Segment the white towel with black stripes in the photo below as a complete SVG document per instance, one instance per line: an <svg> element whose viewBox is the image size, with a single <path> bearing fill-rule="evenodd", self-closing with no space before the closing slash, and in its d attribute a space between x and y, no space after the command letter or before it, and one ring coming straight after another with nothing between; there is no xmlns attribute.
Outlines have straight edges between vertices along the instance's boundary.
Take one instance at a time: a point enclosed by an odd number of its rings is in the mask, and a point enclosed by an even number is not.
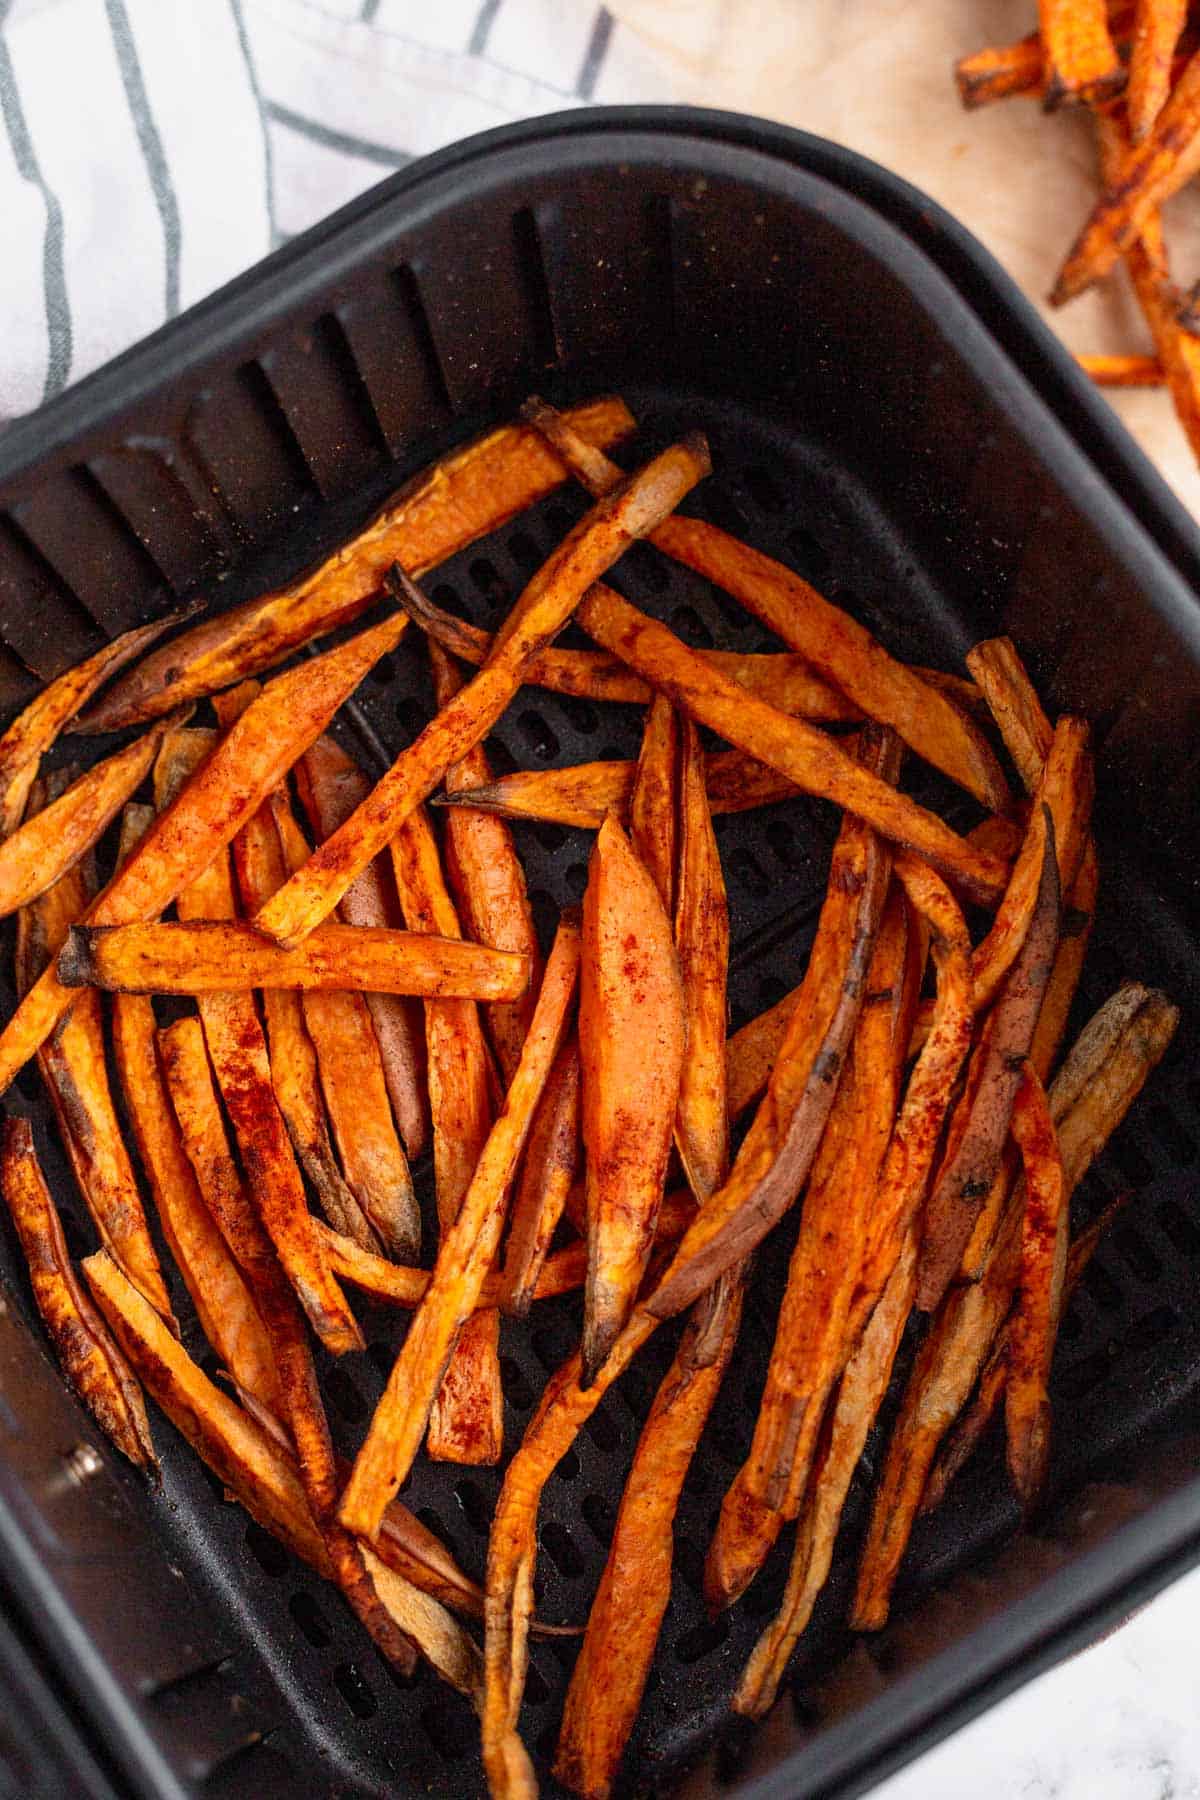
<svg viewBox="0 0 1200 1800"><path fill-rule="evenodd" d="M0 0L0 423L38 406L414 156L506 121L582 104L678 98L669 69L645 39L591 0L295 0Z"/></svg>

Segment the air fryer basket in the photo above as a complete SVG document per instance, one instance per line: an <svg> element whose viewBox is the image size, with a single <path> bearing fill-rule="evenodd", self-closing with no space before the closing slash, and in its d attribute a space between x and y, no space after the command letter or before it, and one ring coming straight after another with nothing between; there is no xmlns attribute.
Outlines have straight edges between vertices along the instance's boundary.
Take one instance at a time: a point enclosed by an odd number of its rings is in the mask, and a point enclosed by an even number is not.
<svg viewBox="0 0 1200 1800"><path fill-rule="evenodd" d="M954 236L954 279L884 213L915 218L909 191L830 145L714 115L627 111L519 126L409 170L0 441L0 702L8 714L42 681L114 633L196 591L227 605L306 566L361 523L403 476L538 389L560 401L619 386L640 419L639 451L692 424L709 432L717 471L692 504L804 573L906 658L955 668L973 638L1005 630L1017 639L1052 710L1082 710L1098 729L1104 889L1080 1018L1126 973L1166 986L1185 1008L1179 1039L1129 1126L1078 1195L1081 1219L1125 1187L1137 1197L1092 1265L1065 1322L1055 1378L1058 1422L1050 1505L1022 1531L991 1443L915 1537L888 1632L851 1648L840 1623L878 1443L855 1484L832 1580L777 1710L756 1734L732 1730L724 1712L734 1677L782 1591L786 1545L735 1612L708 1622L699 1596L703 1553L722 1493L748 1446L791 1236L787 1224L766 1244L741 1343L678 1514L677 1582L629 1763L641 1785L762 1795L850 1793L1091 1632L1200 1554L1200 1397L1196 833L1200 818L1200 609L1173 565L1196 566L1200 547L1133 450L1111 435L984 259ZM397 1683L336 1597L232 1507L159 1416L165 1487L154 1497L111 1456L61 1387L37 1336L11 1236L0 1233L0 1575L25 1657L39 1661L118 1791L152 1795L473 1794L482 1781L469 1709L425 1672ZM734 1026L783 993L802 972L837 819L825 804L803 800L717 823L737 930L731 973ZM599 1410L549 1484L542 1513L540 1612L550 1620L581 1620L599 1572L635 1435L674 1341L665 1331ZM584 501L568 488L431 577L435 598L491 627ZM497 765L543 766L634 752L637 715L524 689L492 740ZM616 582L696 645L762 648L764 635L725 595L639 547L620 566ZM429 714L429 680L409 640L363 684L346 740L368 763L401 747ZM405 1497L478 1576L499 1472L422 1466ZM509 1445L578 1330L573 1301L546 1303L503 1344ZM351 1448L384 1382L403 1324L394 1312L362 1306L368 1352L321 1366L334 1432ZM588 841L582 833L538 826L518 830L540 927L583 891ZM535 1643L522 1729L543 1760L552 1746L574 1643ZM9 1101L34 1117L73 1245L88 1237L33 1074L26 1070ZM1013 357L1054 389L1057 417ZM176 1282L189 1347L199 1331Z"/></svg>

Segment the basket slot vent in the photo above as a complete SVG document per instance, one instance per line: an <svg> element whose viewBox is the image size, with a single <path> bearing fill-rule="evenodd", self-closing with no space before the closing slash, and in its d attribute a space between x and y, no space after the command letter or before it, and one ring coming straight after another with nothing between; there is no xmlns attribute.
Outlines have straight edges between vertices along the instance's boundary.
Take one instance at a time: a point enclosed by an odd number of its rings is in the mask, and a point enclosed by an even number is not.
<svg viewBox="0 0 1200 1800"><path fill-rule="evenodd" d="M211 489L247 546L261 543L293 521L295 513L313 497L313 485L302 454L264 374L255 362L246 362L201 395L189 413L186 429L186 446L207 477Z"/></svg>
<svg viewBox="0 0 1200 1800"><path fill-rule="evenodd" d="M261 358L261 366L320 492L327 498L353 491L378 466L388 441L377 419L351 347L336 316L326 312L310 328L274 342Z"/></svg>
<svg viewBox="0 0 1200 1800"><path fill-rule="evenodd" d="M337 308L337 318L361 378L381 434L393 456L400 456L434 427L443 423L450 410L445 384L416 278L406 264L392 270L373 273L352 297Z"/></svg>
<svg viewBox="0 0 1200 1800"><path fill-rule="evenodd" d="M537 221L532 208L522 207L512 217L512 231L516 268L524 293L533 363L536 368L548 368L562 360L553 308L553 304Z"/></svg>
<svg viewBox="0 0 1200 1800"><path fill-rule="evenodd" d="M11 517L0 514L0 614L5 642L18 659L42 682L50 680L65 669L100 648L104 638L85 608Z"/></svg>
<svg viewBox="0 0 1200 1800"><path fill-rule="evenodd" d="M185 593L201 582L212 578L223 560L222 525L210 506L211 495L198 504L198 497L171 462L167 450L127 442L97 456L89 465L92 477L127 523L176 594Z"/></svg>
<svg viewBox="0 0 1200 1800"><path fill-rule="evenodd" d="M612 185L619 173L581 179L568 213L553 202L538 206L536 220L560 355L568 362L621 358L624 365L659 363L675 338L672 202L668 195L631 196L629 204L613 203ZM642 296L652 292L655 304L649 317Z"/></svg>
<svg viewBox="0 0 1200 1800"><path fill-rule="evenodd" d="M83 607L108 635L114 635L152 616L164 599L164 577L125 517L85 466L76 466L52 476L18 507L16 516L23 531Z"/></svg>

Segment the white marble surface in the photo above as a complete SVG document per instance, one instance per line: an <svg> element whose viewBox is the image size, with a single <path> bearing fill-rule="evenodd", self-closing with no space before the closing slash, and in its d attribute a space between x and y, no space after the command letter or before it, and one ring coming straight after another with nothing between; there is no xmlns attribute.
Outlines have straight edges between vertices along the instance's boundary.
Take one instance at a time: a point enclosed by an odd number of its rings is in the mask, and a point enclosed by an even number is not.
<svg viewBox="0 0 1200 1800"><path fill-rule="evenodd" d="M1200 1795L1200 1578L1199 1569L1161 1594L1144 1610L1097 1645L1035 1680L873 1791L872 1800L1192 1800Z"/></svg>

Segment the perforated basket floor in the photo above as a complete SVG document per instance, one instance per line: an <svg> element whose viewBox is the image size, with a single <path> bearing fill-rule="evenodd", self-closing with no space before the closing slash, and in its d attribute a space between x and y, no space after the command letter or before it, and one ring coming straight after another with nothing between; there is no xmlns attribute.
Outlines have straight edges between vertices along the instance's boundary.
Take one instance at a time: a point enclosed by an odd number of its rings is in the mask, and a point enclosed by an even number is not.
<svg viewBox="0 0 1200 1800"><path fill-rule="evenodd" d="M1080 1221L1127 1187L1135 1197L1088 1272L1064 1326L1055 1378L1058 1426L1049 1509L1021 1529L992 1442L916 1536L897 1594L896 1627L849 1656L840 1622L879 1445L872 1442L853 1491L832 1577L777 1713L757 1735L730 1731L725 1706L739 1667L781 1592L786 1543L737 1611L710 1624L698 1596L702 1560L722 1494L748 1446L795 1220L763 1246L741 1343L679 1508L676 1585L628 1768L642 1789L684 1780L687 1793L843 1794L991 1692L1076 1632L1116 1604L1200 1532L1190 1488L1159 1464L1198 1466L1187 1435L1200 1429L1200 1086L1197 1081L1200 630L1178 570L1198 567L1197 542L979 253L936 208L834 147L749 122L663 110L531 124L410 171L0 442L0 706L7 717L44 680L115 632L198 589L220 606L289 578L356 528L402 478L539 387L561 402L618 386L643 421L639 452L695 424L709 431L717 473L693 504L813 579L906 659L955 668L973 637L1010 631L1053 708L1085 711L1102 745L1097 829L1104 867L1100 913L1077 1020L1128 974L1166 986L1185 1010L1180 1036L1129 1124L1077 1196ZM0 1587L118 1789L155 1799L481 1793L475 1720L430 1674L397 1684L335 1595L244 1520L160 1419L164 1490L153 1496L102 1450L92 1476L71 1452L96 1437L25 1330L32 1317L11 1236L0 1231L0 1522ZM799 801L717 823L733 911L732 1025L779 997L802 973L838 820L820 803ZM542 1512L539 1608L549 1622L584 1620L640 1422L673 1346L666 1329L599 1410L549 1484ZM490 744L499 770L634 753L637 714L524 690ZM435 576L435 598L490 626L584 503L568 489ZM704 583L638 547L615 581L693 643L752 649L766 642L751 619ZM390 758L429 716L429 680L409 640L360 689L345 740L365 760ZM421 1465L406 1496L478 1577L500 1474ZM503 1342L508 1445L578 1333L577 1301L544 1304ZM368 1352L321 1368L334 1431L347 1452L359 1440L404 1328L399 1314L362 1305ZM541 931L583 890L589 844L582 833L534 827L518 833ZM534 1643L522 1731L545 1768L575 1646L557 1638ZM34 1114L74 1249L90 1237L29 1070L5 1102ZM966 827L971 808L910 766L905 779ZM0 1004L11 1006L11 942L0 942ZM200 1352L196 1323L176 1283L187 1344ZM1112 1551L1123 1524L1140 1534L1136 1551Z"/></svg>

